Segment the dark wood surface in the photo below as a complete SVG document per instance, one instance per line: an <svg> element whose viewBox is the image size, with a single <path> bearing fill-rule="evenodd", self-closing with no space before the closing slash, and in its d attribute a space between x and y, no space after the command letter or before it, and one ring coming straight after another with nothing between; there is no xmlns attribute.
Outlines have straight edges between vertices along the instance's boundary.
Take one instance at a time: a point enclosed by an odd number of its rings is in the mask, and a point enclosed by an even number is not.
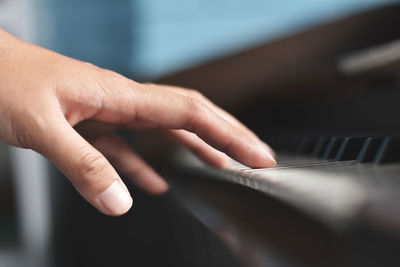
<svg viewBox="0 0 400 267"><path fill-rule="evenodd" d="M400 29L392 27L400 24L400 5L394 5L364 12L318 26L291 36L258 46L248 50L208 62L204 64L160 79L155 82L183 86L198 89L217 103L229 109L235 109L246 106L261 100L266 104L280 100L294 99L300 95L305 95L315 97L331 95L365 88L366 84L370 84L372 77L343 77L337 73L336 63L341 56L353 51L400 37Z"/></svg>

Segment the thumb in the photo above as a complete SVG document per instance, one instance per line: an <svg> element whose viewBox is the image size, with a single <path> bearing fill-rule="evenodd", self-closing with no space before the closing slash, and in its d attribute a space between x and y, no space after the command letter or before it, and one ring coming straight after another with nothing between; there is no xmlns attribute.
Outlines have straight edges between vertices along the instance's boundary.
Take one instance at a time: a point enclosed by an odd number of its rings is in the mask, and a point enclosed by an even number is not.
<svg viewBox="0 0 400 267"><path fill-rule="evenodd" d="M65 119L60 122L56 123L45 133L45 137L40 138L40 144L37 151L42 154L55 164L65 175L84 198L101 212L107 215L118 216L127 212L132 207L132 199L126 187L117 173L105 157L73 129Z"/></svg>

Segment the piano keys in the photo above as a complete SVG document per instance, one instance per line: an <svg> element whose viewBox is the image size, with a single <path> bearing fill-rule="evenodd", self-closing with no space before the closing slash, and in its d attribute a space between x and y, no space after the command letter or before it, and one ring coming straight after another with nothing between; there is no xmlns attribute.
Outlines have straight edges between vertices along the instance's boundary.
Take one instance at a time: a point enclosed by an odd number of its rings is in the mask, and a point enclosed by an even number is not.
<svg viewBox="0 0 400 267"><path fill-rule="evenodd" d="M213 100L231 110L274 148L278 156L278 165L268 169L252 169L235 162L225 170L211 169L181 155L175 171L165 172L173 187L172 192L198 219L224 240L246 266L398 266L400 262L399 250L400 246L400 144L400 60L398 54L399 27L392 27L400 24L400 6L395 4L343 18L282 39L163 78L160 82L185 86L200 89ZM231 239L238 240L233 246Z"/></svg>

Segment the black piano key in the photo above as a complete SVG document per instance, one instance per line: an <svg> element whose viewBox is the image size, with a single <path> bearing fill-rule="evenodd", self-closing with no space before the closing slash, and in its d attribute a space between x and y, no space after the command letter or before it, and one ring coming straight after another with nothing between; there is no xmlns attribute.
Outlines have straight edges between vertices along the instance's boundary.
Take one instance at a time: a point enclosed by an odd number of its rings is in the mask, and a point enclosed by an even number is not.
<svg viewBox="0 0 400 267"><path fill-rule="evenodd" d="M317 141L317 139L313 137L309 136L304 136L299 143L296 150L296 154L310 154L312 153Z"/></svg>
<svg viewBox="0 0 400 267"><path fill-rule="evenodd" d="M356 160L358 155L359 154L364 143L366 139L366 137L346 137L343 141L336 155L335 160L339 161L350 160Z"/></svg>
<svg viewBox="0 0 400 267"><path fill-rule="evenodd" d="M312 156L315 158L320 158L324 152L328 144L329 138L328 138L324 136L323 137L319 137L314 149L313 148Z"/></svg>
<svg viewBox="0 0 400 267"><path fill-rule="evenodd" d="M268 143L270 145L275 149L281 150L282 151L286 151L286 147L284 146L287 146L287 140L286 140L282 137L277 137L279 138L275 138L275 140L269 141L272 139L264 138Z"/></svg>
<svg viewBox="0 0 400 267"><path fill-rule="evenodd" d="M380 147L384 138L382 137L371 137L367 138L362 147L358 156L357 155L356 163L363 163L372 162L377 154Z"/></svg>
<svg viewBox="0 0 400 267"><path fill-rule="evenodd" d="M387 163L396 162L400 161L400 135L395 135L397 136L393 136L385 137L383 140L373 161L373 162L377 164L382 163Z"/></svg>
<svg viewBox="0 0 400 267"><path fill-rule="evenodd" d="M302 139L302 136L299 136L295 135L297 136L292 136L290 139L289 151L294 152L296 152Z"/></svg>
<svg viewBox="0 0 400 267"><path fill-rule="evenodd" d="M343 137L338 137L334 136L336 137L331 137L329 142L323 154L322 159L326 160L335 158L336 155L344 139Z"/></svg>
<svg viewBox="0 0 400 267"><path fill-rule="evenodd" d="M290 149L293 144L292 136L287 136L289 135L281 134L283 135L279 135L274 142L274 147L283 151L290 151Z"/></svg>

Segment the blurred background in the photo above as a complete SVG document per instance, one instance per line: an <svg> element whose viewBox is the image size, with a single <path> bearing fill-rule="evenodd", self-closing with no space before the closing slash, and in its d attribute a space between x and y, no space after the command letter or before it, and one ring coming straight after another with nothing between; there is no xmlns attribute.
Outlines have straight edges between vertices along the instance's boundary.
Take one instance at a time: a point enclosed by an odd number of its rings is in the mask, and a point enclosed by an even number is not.
<svg viewBox="0 0 400 267"><path fill-rule="evenodd" d="M358 11L391 2L390 0L381 1L373 0L313 0L300 3L287 0L278 1L272 0L263 1L259 0L246 1L242 0L203 1L197 0L175 0L163 1L159 0L141 1L128 0L110 1L105 0L65 1L58 0L50 1L41 0L43 7L36 11L40 13L38 29L40 37L37 41L42 45L67 55L92 62L106 68L133 75L139 79L155 78L193 66L214 58L224 56L243 49L302 30L310 26Z"/></svg>
<svg viewBox="0 0 400 267"><path fill-rule="evenodd" d="M140 81L154 80L209 61L218 58L302 31L318 23L336 19L352 12L365 10L395 1L383 0L312 0L304 1L280 0L119 0L0 0L0 27L25 40L48 48L68 56L91 62L105 68L111 69ZM51 254L54 235L54 214L63 213L57 207L50 192L49 178L55 173L49 169L46 161L31 151L12 149L6 145L0 143L0 266L50 266L54 264ZM148 249L152 246L158 247L149 243L142 249ZM145 218L151 218L143 214L142 223L146 224ZM61 214L56 220L69 217ZM144 258L152 254L142 254ZM74 212L68 214L73 216Z"/></svg>

